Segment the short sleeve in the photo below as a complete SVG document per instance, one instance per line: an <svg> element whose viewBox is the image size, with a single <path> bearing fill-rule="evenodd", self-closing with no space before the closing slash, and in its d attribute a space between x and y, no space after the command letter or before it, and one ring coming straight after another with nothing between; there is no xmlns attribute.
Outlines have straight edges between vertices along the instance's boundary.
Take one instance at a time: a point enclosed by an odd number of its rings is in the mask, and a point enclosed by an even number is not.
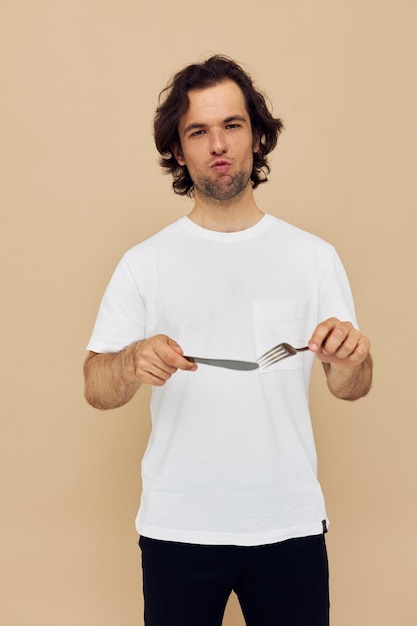
<svg viewBox="0 0 417 626"><path fill-rule="evenodd" d="M117 266L102 298L92 335L87 345L87 349L98 353L119 351L133 342L145 338L145 307L137 283L132 274L125 255Z"/></svg>
<svg viewBox="0 0 417 626"><path fill-rule="evenodd" d="M349 321L358 329L358 324L356 318L355 308L349 281L343 265L336 251L334 249L319 286L319 318L321 322L331 317L335 317L343 321Z"/></svg>

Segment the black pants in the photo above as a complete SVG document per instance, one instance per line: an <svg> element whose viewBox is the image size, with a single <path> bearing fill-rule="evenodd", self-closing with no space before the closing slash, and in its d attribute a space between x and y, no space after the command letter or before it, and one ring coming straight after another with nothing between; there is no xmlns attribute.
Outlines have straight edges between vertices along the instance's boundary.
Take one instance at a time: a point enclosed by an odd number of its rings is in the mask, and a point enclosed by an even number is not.
<svg viewBox="0 0 417 626"><path fill-rule="evenodd" d="M318 535L261 546L252 547L199 545L162 541L141 537L139 542L142 552L143 579L145 606L145 626L221 626L228 597L233 590L237 595L247 626L329 626L328 562L324 536Z"/></svg>

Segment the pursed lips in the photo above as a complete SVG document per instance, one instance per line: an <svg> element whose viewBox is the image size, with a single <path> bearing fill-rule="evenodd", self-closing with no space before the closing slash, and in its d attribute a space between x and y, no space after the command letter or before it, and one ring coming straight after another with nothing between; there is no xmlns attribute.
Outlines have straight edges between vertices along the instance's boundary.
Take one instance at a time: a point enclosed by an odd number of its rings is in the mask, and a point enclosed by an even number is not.
<svg viewBox="0 0 417 626"><path fill-rule="evenodd" d="M230 161L223 159L218 159L210 164L210 168L215 171L218 172L222 173L227 171L229 170L232 164Z"/></svg>

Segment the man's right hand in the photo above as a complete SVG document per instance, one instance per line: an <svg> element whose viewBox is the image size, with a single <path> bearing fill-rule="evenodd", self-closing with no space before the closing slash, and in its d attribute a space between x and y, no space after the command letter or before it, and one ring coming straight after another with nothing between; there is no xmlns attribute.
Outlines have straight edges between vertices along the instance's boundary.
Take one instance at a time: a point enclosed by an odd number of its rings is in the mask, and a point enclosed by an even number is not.
<svg viewBox="0 0 417 626"><path fill-rule="evenodd" d="M185 359L181 348L176 342L165 335L160 334L134 343L119 352L111 353L101 353L89 352L84 365L85 395L86 399L92 406L103 410L116 408L124 405L132 398L143 382L156 386L162 386L178 369L192 371L197 370L197 365Z"/></svg>
<svg viewBox="0 0 417 626"><path fill-rule="evenodd" d="M186 371L195 371L197 368L196 364L192 363L183 357L183 351L177 342L165 335L159 334L145 340L140 341L130 347L133 351L134 367L135 376L142 382L157 386L161 386L179 369Z"/></svg>

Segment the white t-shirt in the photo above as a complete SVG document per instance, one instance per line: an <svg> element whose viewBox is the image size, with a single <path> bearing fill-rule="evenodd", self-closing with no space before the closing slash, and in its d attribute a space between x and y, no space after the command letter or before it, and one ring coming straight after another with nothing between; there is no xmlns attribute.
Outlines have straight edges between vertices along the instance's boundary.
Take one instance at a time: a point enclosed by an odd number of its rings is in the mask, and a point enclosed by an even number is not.
<svg viewBox="0 0 417 626"><path fill-rule="evenodd" d="M316 455L308 404L308 390L314 355L304 351L264 370L234 371L200 364L196 372L177 371L162 387L153 387L151 405L152 431L142 463L143 490L136 525L139 533L150 538L200 544L259 545L321 533L327 519L323 495L317 479ZM298 347L305 346L318 323L333 316L357 326L349 284L342 265L333 247L318 238L267 214L256 225L244 231L227 233L202 229L185 216L127 252L118 265L103 298L88 349L99 353L118 351L133 342L162 332L178 342L186 355L254 361L268 349L283 341Z"/></svg>

